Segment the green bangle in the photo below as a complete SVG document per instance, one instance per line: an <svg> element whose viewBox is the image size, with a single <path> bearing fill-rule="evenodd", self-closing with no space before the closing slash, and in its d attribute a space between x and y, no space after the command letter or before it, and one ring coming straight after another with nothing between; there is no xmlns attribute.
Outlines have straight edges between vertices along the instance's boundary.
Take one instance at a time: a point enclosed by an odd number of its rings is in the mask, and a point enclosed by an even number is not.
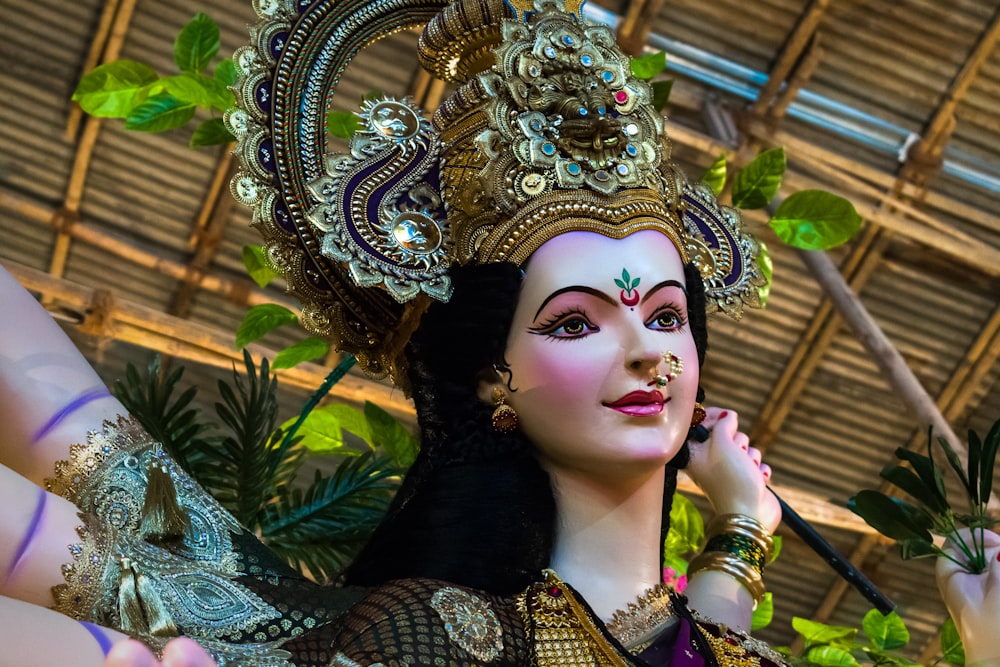
<svg viewBox="0 0 1000 667"><path fill-rule="evenodd" d="M733 555L745 562L758 572L762 573L767 560L764 548L755 540L744 535L736 533L723 533L714 536L708 540L703 551L708 552L721 552Z"/></svg>

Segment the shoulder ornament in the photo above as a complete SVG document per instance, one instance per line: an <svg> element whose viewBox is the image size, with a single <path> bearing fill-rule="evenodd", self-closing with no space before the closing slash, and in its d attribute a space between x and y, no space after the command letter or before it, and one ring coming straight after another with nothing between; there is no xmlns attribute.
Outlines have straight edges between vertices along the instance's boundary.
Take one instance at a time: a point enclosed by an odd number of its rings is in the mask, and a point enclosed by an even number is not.
<svg viewBox="0 0 1000 667"><path fill-rule="evenodd" d="M472 656L485 662L489 662L495 659L503 649L502 630L499 620L487 601L469 592L453 587L444 587L435 592L430 603L432 608L438 613L451 640Z"/></svg>

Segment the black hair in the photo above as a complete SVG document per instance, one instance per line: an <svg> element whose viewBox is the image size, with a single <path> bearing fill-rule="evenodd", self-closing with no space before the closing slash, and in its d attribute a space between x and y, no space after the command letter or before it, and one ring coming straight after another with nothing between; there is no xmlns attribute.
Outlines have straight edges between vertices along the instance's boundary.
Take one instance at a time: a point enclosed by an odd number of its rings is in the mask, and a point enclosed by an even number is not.
<svg viewBox="0 0 1000 667"><path fill-rule="evenodd" d="M549 564L556 519L555 501L548 475L539 464L532 444L518 431L503 435L491 429L491 407L476 396L483 370L504 365L504 353L523 274L519 267L506 262L454 268L451 272L454 292L449 302L430 305L408 345L409 378L418 417L422 448L381 525L344 575L347 585L377 585L393 579L416 577L435 578L501 595L515 594L538 579L539 572ZM696 268L684 267L688 291L688 320L702 363L707 344L703 284ZM664 532L668 523L677 470L688 462L687 444L668 465L664 502Z"/></svg>

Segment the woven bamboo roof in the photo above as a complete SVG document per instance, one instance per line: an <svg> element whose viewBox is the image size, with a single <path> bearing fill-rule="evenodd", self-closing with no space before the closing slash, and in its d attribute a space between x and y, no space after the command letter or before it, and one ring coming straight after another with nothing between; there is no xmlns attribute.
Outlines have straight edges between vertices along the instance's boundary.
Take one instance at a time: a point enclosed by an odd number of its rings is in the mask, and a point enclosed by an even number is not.
<svg viewBox="0 0 1000 667"><path fill-rule="evenodd" d="M933 660L938 628L945 617L928 561L906 562L842 508L852 492L879 484L878 473L899 446L919 446L925 428L839 313L815 273L830 261L957 433L986 429L1000 414L1000 153L996 147L1000 126L1000 2L996 0L743 0L635 0L631 3L599 2L591 9L597 19L616 23L623 45L666 51L673 85L668 125L677 158L696 176L724 152L738 165L763 148L785 146L789 167L782 193L819 186L850 198L867 221L858 237L843 247L813 258L779 243L760 216L746 216L775 259L774 284L769 305L737 324L720 318L712 322L712 346L703 382L712 402L738 409L742 423L775 470L775 485L896 601L914 636L909 649L915 659ZM234 332L248 306L269 301L295 306L278 285L259 290L242 271L242 246L257 242L246 211L230 201L227 183L234 161L224 149L190 150L187 128L157 136L125 131L120 122L87 118L69 99L82 74L101 62L121 58L143 60L162 73L172 72L172 37L198 10L220 22L225 53L244 43L253 14L249 0L3 0L0 130L0 259L62 319L107 380L121 375L126 361L144 362L152 348L185 363L210 402L216 377L232 372ZM791 616L857 626L867 604L790 534L783 554L766 576L775 597L775 621L761 636L779 644L792 643ZM372 88L433 103L442 88L420 76L414 56L416 35L406 31L370 47L350 67L341 86L341 100L359 99ZM411 410L399 391L352 374L334 392L346 401L374 400L408 419ZM281 374L289 413L326 374L323 364L307 364ZM254 352L270 353L305 335L288 329L268 336Z"/></svg>

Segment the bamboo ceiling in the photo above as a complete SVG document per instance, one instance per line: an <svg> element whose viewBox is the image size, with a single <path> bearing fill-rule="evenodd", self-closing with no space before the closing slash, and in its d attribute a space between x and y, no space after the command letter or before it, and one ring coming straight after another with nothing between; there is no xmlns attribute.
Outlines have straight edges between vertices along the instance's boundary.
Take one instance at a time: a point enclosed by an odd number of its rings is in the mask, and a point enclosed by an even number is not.
<svg viewBox="0 0 1000 667"><path fill-rule="evenodd" d="M769 246L776 266L770 305L739 323L715 320L704 382L710 401L734 408L775 470L775 483L896 601L913 634L912 657L932 660L937 629L944 618L928 561L904 563L842 508L857 489L878 487L878 473L898 446L919 446L924 429L813 276L818 263L830 260L956 432L985 428L1000 415L1000 157L996 144L1000 128L999 0L760 0L636 0L630 3L598 2L599 17L616 18L621 42L636 53L645 47L666 50L674 84L668 122L676 158L697 176L721 153L742 164L764 147L785 146L789 163L783 193L819 186L850 197L867 221L857 239L819 259L783 246L753 214L749 222ZM0 109L0 259L62 319L109 382L131 361L144 362L150 348L185 362L209 404L216 378L231 371L234 332L247 306L271 301L295 306L279 287L259 290L242 271L241 248L256 241L247 212L230 201L227 182L234 165L225 150L190 150L188 129L152 136L124 131L120 122L89 119L69 100L81 73L117 57L143 60L162 74L172 73L172 36L199 10L221 23L224 52L243 44L252 13L249 0L0 0L6 19L0 26L4 104ZM766 576L775 596L775 621L761 636L780 644L793 642L792 615L856 626L867 605L791 535L784 553ZM413 34L404 32L369 49L347 70L340 99L359 99L373 87L395 95L411 94L431 106L444 87L417 74ZM335 391L345 401L373 400L408 418L411 409L399 392L360 376L348 376ZM306 365L282 374L288 413L326 373L321 364ZM303 335L291 330L271 334L253 351L268 355Z"/></svg>

